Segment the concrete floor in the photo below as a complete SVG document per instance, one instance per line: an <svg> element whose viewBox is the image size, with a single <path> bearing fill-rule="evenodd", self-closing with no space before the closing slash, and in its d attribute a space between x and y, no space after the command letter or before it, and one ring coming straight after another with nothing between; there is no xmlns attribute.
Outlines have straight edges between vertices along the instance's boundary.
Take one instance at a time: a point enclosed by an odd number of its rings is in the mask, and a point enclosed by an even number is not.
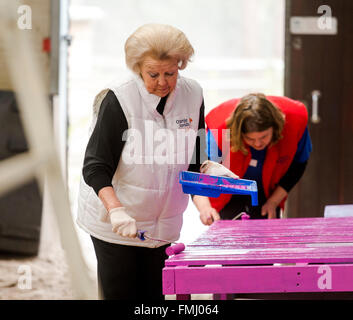
<svg viewBox="0 0 353 320"><path fill-rule="evenodd" d="M33 257L21 256L13 254L0 254L0 300L62 300L73 299L73 294L65 254L60 245L54 228L50 228L50 221L45 221L45 228L42 228L42 234L39 252L38 256Z"/></svg>
<svg viewBox="0 0 353 320"><path fill-rule="evenodd" d="M38 256L32 257L26 257L10 254L0 254L0 300L70 300L75 298L71 284L69 271L65 254L60 244L60 239L57 225L54 218L48 209L46 214L44 215L42 221L40 246ZM184 215L184 225L181 232L180 241L186 244L192 241L202 232L208 228L200 223L198 212L191 202L188 208ZM77 229L83 252L92 279L96 282L96 260L91 241L88 235L81 230ZM199 300L205 300L212 299L212 295L192 295L192 299ZM165 300L175 300L175 295L168 295Z"/></svg>

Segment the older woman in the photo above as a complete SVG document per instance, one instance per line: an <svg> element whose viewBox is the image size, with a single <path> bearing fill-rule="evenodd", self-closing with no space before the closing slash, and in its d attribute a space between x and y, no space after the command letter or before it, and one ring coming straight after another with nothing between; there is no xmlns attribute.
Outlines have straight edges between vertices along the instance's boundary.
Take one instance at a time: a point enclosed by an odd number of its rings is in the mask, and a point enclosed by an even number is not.
<svg viewBox="0 0 353 320"><path fill-rule="evenodd" d="M262 94L249 94L240 99L233 99L222 104L210 111L206 118L208 132L209 158L217 162L223 159L228 165L231 172L242 178L257 181L259 205L252 207L249 197L241 195L222 195L218 198L207 198L195 196L194 200L201 209L201 219L204 224L211 224L214 220L223 219L231 219L243 211L249 213L251 218L280 218L280 208L284 208L284 203L289 192L299 180L303 174L311 151L311 142L307 127L307 110L303 104L285 97L266 96ZM201 171L207 173L217 168L219 175L230 175L227 169L216 163L209 162L202 166ZM230 131L230 149L226 151L226 134L227 130Z"/></svg>
<svg viewBox="0 0 353 320"><path fill-rule="evenodd" d="M148 24L137 29L125 42L126 65L133 71L133 77L124 83L111 85L97 95L94 105L94 117L90 136L85 155L79 197L78 224L91 235L97 258L99 285L104 299L162 299L162 269L164 265L166 246L179 238L182 222L182 214L188 204L188 196L183 193L178 182L178 175L181 170L199 171L200 161L193 161L197 148L197 135L190 135L187 144L180 140L184 133L197 132L200 128L204 128L204 110L202 89L195 81L179 76L179 71L185 68L194 51L184 33L170 25ZM149 240L141 241L136 235L138 230L143 230L152 238L165 240L165 242Z"/></svg>

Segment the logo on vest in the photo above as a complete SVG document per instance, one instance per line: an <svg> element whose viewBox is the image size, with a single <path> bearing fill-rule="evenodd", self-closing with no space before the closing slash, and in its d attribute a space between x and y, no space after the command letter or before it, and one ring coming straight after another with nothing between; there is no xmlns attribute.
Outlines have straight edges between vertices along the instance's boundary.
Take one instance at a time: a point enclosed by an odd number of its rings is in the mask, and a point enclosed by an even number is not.
<svg viewBox="0 0 353 320"><path fill-rule="evenodd" d="M192 121L193 121L192 118L186 118L182 119L176 120L176 124L178 125L178 129L185 128L183 129L190 128Z"/></svg>

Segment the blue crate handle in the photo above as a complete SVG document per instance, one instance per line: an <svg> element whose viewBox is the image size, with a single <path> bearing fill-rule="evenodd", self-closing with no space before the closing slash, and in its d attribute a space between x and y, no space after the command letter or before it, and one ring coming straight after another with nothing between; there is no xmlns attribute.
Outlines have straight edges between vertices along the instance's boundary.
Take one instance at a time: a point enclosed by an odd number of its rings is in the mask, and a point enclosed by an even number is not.
<svg viewBox="0 0 353 320"><path fill-rule="evenodd" d="M257 185L256 181L244 179L236 179L225 177L215 176L192 172L186 171L181 171L179 175L179 181L182 185L183 192L187 194L199 195L204 196L217 198L222 194L231 194L250 195L253 207L258 205L258 192Z"/></svg>

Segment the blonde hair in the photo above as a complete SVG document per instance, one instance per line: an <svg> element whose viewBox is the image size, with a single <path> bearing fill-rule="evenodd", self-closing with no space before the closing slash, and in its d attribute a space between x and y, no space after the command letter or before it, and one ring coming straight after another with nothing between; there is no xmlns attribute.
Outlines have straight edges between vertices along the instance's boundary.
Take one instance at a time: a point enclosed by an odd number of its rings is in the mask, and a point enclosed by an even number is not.
<svg viewBox="0 0 353 320"><path fill-rule="evenodd" d="M254 132L261 132L272 127L273 131L272 139L271 141L272 145L278 142L282 137L282 132L285 121L285 117L281 110L267 99L265 95L261 93L253 93L245 96L240 100L231 116L226 120L226 124L230 131L231 150L234 152L241 151L245 156L248 152L243 141L243 134Z"/></svg>
<svg viewBox="0 0 353 320"><path fill-rule="evenodd" d="M127 66L134 72L138 74L140 73L140 65L146 57L151 57L159 60L176 59L180 70L185 69L190 58L194 54L194 50L190 43L183 32L173 26L161 24L145 24L137 29L127 40L125 44L125 58Z"/></svg>

